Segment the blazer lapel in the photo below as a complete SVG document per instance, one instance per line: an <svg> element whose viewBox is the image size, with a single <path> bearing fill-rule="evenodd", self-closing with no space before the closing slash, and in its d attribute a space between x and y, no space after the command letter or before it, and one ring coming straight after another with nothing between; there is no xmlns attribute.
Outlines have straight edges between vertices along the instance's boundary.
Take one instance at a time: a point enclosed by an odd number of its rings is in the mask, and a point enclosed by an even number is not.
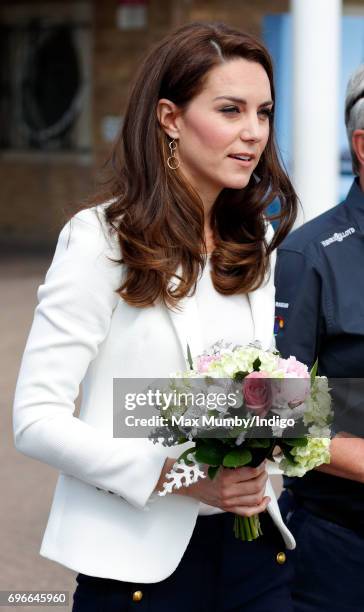
<svg viewBox="0 0 364 612"><path fill-rule="evenodd" d="M173 310L167 309L169 315L177 336L181 349L184 361L189 368L187 346L189 346L191 353L193 359L202 353L204 349L201 326L196 297L194 296L188 296L179 302L179 310ZM170 288L175 288L178 284L178 280L175 275L169 282ZM176 274L180 273L179 269Z"/></svg>
<svg viewBox="0 0 364 612"><path fill-rule="evenodd" d="M272 297L272 286L269 284L258 288L258 289L248 294L254 325L254 340L260 343L263 349L267 349L271 348L274 342L274 337L273 333L274 327L274 294Z"/></svg>
<svg viewBox="0 0 364 612"><path fill-rule="evenodd" d="M202 353L204 349L200 318L197 305L197 301L195 296L189 296L180 301L179 305L180 309L174 311L167 309L169 315L177 336L181 349L184 362L188 366L187 344L190 347L192 358L194 358ZM256 290L248 294L254 326L254 340L260 343L263 349L270 349L274 343L274 337L273 333L274 323L274 285L269 281L267 283ZM175 288L178 284L178 279L175 275L169 282L170 288ZM176 272L179 274L180 270Z"/></svg>

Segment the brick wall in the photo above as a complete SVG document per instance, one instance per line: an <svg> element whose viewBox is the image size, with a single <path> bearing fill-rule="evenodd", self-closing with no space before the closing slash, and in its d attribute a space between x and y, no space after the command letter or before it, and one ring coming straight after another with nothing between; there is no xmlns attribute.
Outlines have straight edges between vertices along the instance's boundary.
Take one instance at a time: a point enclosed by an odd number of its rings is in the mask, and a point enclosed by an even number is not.
<svg viewBox="0 0 364 612"><path fill-rule="evenodd" d="M90 1L92 12L92 55L91 59L92 101L91 125L93 146L92 156L64 155L57 159L53 154L16 156L0 154L0 175L1 193L0 216L0 243L9 249L46 249L52 247L64 217L64 210L77 204L93 190L96 170L107 156L110 145L105 143L102 133L102 124L104 116L116 116L122 114L131 78L144 52L155 41L160 39L171 27L196 20L218 20L260 35L263 15L289 11L289 0L149 0L148 28L142 31L119 31L116 26L116 0ZM27 5L47 7L48 12L57 11L57 2L32 2L28 0ZM62 4L73 10L76 3L71 0L63 0ZM10 3L13 10L26 3L14 0ZM356 3L364 5L364 0Z"/></svg>

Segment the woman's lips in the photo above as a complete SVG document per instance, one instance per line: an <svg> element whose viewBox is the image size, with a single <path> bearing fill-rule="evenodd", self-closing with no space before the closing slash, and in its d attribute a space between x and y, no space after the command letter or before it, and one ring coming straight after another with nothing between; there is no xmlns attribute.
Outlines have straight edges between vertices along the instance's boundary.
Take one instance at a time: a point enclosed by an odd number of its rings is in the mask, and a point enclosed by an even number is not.
<svg viewBox="0 0 364 612"><path fill-rule="evenodd" d="M242 159L238 157L231 155L227 156L241 165L241 166L245 167L249 167L253 165L254 161L254 157L252 157L248 160L249 159Z"/></svg>

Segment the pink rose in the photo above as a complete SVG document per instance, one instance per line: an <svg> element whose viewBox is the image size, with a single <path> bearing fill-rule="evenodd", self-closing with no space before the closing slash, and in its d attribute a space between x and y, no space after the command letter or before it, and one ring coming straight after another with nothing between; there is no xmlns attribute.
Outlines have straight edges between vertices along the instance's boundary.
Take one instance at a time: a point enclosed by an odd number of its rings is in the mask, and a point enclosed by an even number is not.
<svg viewBox="0 0 364 612"><path fill-rule="evenodd" d="M216 355L203 355L198 357L197 362L197 369L199 373L203 373L207 372L210 364L218 358L218 356Z"/></svg>
<svg viewBox="0 0 364 612"><path fill-rule="evenodd" d="M311 386L310 381L310 374L306 365L298 361L295 357L292 356L287 359L279 359L278 368L284 372L285 379L277 379L273 381L273 404L279 406L288 405L293 408L303 403L309 394Z"/></svg>
<svg viewBox="0 0 364 612"><path fill-rule="evenodd" d="M246 407L250 410L255 412L259 416L265 416L270 410L272 403L271 385L268 373L264 371L254 371L246 376L243 383L243 393Z"/></svg>
<svg viewBox="0 0 364 612"><path fill-rule="evenodd" d="M301 362L297 360L294 356L290 356L288 359L284 359L280 358L278 364L278 368L288 374L292 374L296 378L309 378L310 376L307 366Z"/></svg>

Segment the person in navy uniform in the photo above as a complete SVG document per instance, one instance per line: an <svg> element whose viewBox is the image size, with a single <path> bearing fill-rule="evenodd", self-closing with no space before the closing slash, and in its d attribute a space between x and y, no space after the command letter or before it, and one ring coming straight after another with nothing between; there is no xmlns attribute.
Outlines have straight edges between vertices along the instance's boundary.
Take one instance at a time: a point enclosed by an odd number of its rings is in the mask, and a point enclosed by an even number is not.
<svg viewBox="0 0 364 612"><path fill-rule="evenodd" d="M355 179L345 201L304 225L289 235L278 250L276 273L276 334L277 346L283 357L294 356L311 367L318 358L318 374L339 379L364 379L364 63L352 75L347 88L345 108L345 120L350 146ZM337 425L337 416L334 422L336 434L331 443L331 463L320 467L301 478L284 478L285 490L280 499L281 510L297 542L297 549L292 553L296 574L293 595L296 612L364 612L364 438L363 432L364 410L364 393L357 393L353 407L355 427ZM341 407L335 402L335 415Z"/></svg>

